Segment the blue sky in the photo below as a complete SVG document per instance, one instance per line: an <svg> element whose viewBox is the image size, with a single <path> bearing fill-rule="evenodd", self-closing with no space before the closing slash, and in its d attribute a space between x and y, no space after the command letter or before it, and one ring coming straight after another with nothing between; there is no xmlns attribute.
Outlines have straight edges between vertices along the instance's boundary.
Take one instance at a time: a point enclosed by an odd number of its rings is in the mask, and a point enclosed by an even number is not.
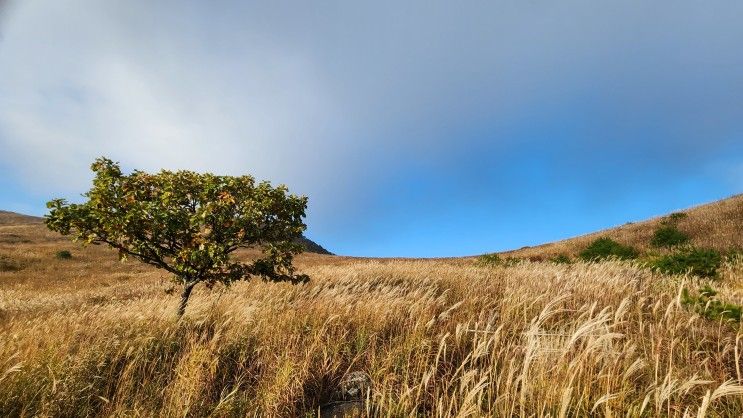
<svg viewBox="0 0 743 418"><path fill-rule="evenodd" d="M375 256L458 256L537 244L642 219L743 192L743 3L731 1L691 1L435 2L249 2L41 0L0 1L0 208L42 215L45 201L53 197L74 197L87 190L90 180L89 163L104 154L130 169L189 169L227 174L249 173L309 196L308 236L338 254Z"/></svg>

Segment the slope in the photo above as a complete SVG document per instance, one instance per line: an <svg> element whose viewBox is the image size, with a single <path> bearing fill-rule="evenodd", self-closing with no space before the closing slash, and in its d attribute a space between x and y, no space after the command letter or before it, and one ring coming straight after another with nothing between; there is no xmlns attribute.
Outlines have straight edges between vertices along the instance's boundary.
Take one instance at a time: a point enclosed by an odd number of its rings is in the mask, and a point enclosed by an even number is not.
<svg viewBox="0 0 743 418"><path fill-rule="evenodd" d="M689 235L691 245L725 251L733 249L743 249L743 193L725 199L675 212L686 214L678 217L677 225L679 230ZM527 247L499 253L504 256L535 259L545 259L561 254L574 256L594 240L601 237L607 237L626 245L631 245L643 251L651 250L650 243L655 230L669 214L638 222L630 222L624 225L584 235L563 240L531 247Z"/></svg>

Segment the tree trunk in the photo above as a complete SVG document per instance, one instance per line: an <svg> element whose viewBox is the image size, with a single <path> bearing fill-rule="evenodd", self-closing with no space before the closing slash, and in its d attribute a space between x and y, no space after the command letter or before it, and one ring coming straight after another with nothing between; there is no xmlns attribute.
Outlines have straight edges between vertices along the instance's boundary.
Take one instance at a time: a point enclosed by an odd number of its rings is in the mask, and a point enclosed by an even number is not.
<svg viewBox="0 0 743 418"><path fill-rule="evenodd" d="M195 281L186 282L181 296L181 300L178 309L178 317L179 319L184 315L187 304L192 291L197 282Z"/></svg>

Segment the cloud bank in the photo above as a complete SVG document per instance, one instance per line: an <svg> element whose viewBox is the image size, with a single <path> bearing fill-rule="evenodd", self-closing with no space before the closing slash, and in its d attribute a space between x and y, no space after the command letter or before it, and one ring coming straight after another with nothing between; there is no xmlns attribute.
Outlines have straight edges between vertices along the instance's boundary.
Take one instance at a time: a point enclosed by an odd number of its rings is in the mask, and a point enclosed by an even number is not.
<svg viewBox="0 0 743 418"><path fill-rule="evenodd" d="M245 2L34 0L10 3L0 15L0 173L30 201L84 191L89 181L88 165L96 156L107 155L134 169L186 168L230 174L249 173L284 184L311 197L309 225L322 244L343 253L379 255L453 255L517 244L504 222L527 222L555 209L578 215L595 212L605 201L629 205L640 195L652 201L637 214L661 208L663 190L686 198L672 201L681 205L742 189L743 183L743 57L739 45L743 35L743 3L722 1L614 2L404 2ZM522 231L521 239L544 239L589 226L576 222L572 229ZM611 218L594 218L597 223L615 221Z"/></svg>

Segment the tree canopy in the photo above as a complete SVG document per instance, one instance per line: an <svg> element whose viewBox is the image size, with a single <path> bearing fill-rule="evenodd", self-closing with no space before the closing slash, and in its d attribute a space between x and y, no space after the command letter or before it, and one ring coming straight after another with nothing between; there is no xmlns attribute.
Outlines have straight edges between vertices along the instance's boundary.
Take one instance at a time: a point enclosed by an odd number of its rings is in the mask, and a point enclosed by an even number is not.
<svg viewBox="0 0 743 418"><path fill-rule="evenodd" d="M271 281L305 282L309 277L296 274L292 264L293 256L302 250L294 241L307 228L303 222L308 198L290 194L285 185L274 187L268 182L256 182L252 176L225 176L187 171L162 171L154 175L137 170L128 175L123 174L118 164L106 158L99 158L90 166L95 175L91 189L83 195L88 199L82 204L69 203L63 199L54 199L46 204L50 211L45 220L50 229L75 238L87 244L106 244L118 250L120 258L132 257L172 273L175 280L184 286L179 312L182 316L193 286L200 282L212 287L216 283L226 284L256 276ZM261 247L263 256L248 263L236 262L230 254L243 247Z"/></svg>

